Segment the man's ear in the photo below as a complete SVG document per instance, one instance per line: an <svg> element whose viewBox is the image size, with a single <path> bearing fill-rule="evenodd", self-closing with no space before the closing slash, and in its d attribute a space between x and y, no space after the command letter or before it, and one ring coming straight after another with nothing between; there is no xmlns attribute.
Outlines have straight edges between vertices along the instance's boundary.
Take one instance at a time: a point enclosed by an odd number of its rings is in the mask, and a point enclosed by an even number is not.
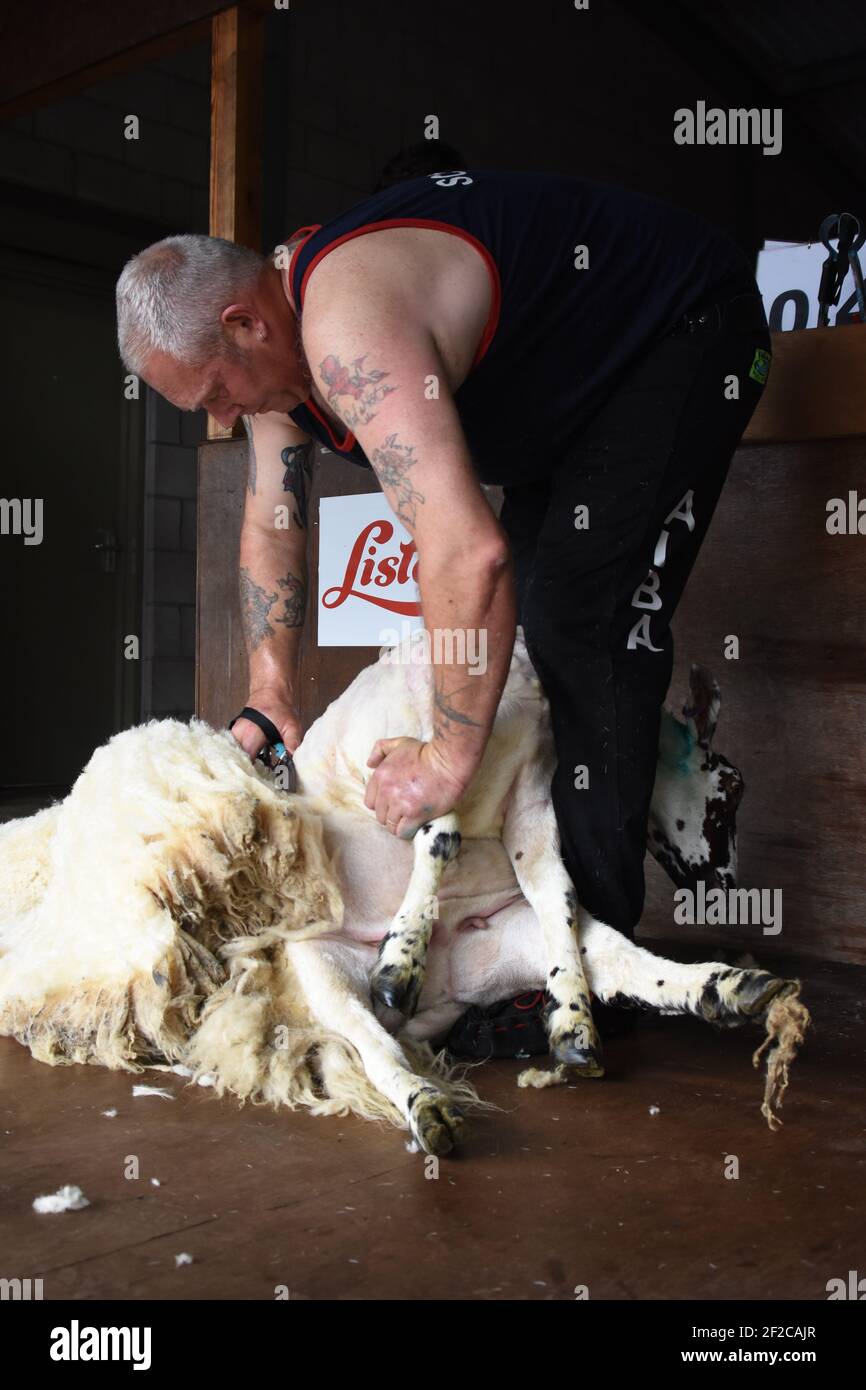
<svg viewBox="0 0 866 1390"><path fill-rule="evenodd" d="M234 303L225 307L220 314L220 321L228 335L239 345L249 342L251 336L263 341L267 334L267 327L250 306L242 303Z"/></svg>

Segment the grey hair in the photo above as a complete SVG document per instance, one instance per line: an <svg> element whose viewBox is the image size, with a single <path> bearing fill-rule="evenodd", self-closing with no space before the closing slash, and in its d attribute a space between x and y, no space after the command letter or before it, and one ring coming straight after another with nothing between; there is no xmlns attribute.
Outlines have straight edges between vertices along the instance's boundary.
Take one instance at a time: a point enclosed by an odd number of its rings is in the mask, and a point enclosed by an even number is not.
<svg viewBox="0 0 866 1390"><path fill-rule="evenodd" d="M126 369L140 376L149 353L156 349L179 361L196 366L224 353L227 341L219 318L223 309L252 289L266 262L264 257L252 250L220 238L189 234L170 236L146 248L127 262L118 280L116 290L118 345Z"/></svg>

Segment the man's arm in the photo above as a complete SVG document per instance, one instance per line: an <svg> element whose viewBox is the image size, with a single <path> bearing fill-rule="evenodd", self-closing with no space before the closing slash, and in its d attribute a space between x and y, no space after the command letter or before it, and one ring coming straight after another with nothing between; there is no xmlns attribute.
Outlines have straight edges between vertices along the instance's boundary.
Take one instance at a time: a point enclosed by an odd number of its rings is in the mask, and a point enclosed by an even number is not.
<svg viewBox="0 0 866 1390"><path fill-rule="evenodd" d="M448 652L433 641L435 696L434 753L460 786L468 785L484 751L508 671L515 632L515 600L508 541L477 480L433 331L398 288L373 275L343 291L338 281L311 280L305 307L304 344L314 381L331 409L351 427L375 470L390 505L416 541L424 622L429 633L454 628L476 641L476 651L486 652L486 670L472 660L447 664L435 660Z"/></svg>
<svg viewBox="0 0 866 1390"><path fill-rule="evenodd" d="M241 613L250 666L250 691L247 703L265 713L279 729L289 752L294 751L303 735L297 712L300 641L306 608L307 584L307 511L313 454L312 441L280 413L243 418L249 441L248 479L241 535L239 574ZM232 729L242 746L253 756L266 741L257 726L243 719Z"/></svg>

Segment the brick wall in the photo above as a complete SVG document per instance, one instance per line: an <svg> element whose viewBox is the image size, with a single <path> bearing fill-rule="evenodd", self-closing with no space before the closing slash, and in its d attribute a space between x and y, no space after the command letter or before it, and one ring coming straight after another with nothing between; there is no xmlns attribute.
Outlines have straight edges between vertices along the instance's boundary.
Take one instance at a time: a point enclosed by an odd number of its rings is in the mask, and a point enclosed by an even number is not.
<svg viewBox="0 0 866 1390"><path fill-rule="evenodd" d="M149 387L146 391L145 502L142 651L142 716L189 718L194 709L196 585L195 581L196 535L197 446L205 436L206 421L204 412L193 414L178 412Z"/></svg>
<svg viewBox="0 0 866 1390"><path fill-rule="evenodd" d="M0 127L0 178L176 224L178 230L208 231L209 63L207 45L198 45L141 70L93 86L85 93L53 104ZM124 118L132 113L140 118L139 140L124 139Z"/></svg>

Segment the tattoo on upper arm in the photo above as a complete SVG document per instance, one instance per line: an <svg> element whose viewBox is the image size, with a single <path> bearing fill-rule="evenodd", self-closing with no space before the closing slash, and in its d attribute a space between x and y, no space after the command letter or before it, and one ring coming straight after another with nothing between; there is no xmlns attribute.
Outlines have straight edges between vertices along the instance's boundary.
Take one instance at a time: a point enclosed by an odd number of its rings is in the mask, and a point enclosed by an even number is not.
<svg viewBox="0 0 866 1390"><path fill-rule="evenodd" d="M287 447L281 451L281 458L285 468L283 480L283 489L293 494L295 501L295 509L293 513L293 519L296 525L304 529L307 527L307 512L308 486L311 481L312 469L312 444L308 442L301 445Z"/></svg>
<svg viewBox="0 0 866 1390"><path fill-rule="evenodd" d="M254 580L246 568L240 567L240 591L241 609L244 627L249 639L251 650L256 650L265 639L274 635L274 630L268 620L272 606L277 600L277 593L270 594Z"/></svg>
<svg viewBox="0 0 866 1390"><path fill-rule="evenodd" d="M370 461L393 508L400 520L410 528L415 526L418 504L424 503L424 495L414 487L408 471L417 461L414 457L414 446L397 443L396 432L386 437L381 446L371 453Z"/></svg>
<svg viewBox="0 0 866 1390"><path fill-rule="evenodd" d="M242 420L248 439L248 490L254 496L256 492L257 468L257 462L254 444L251 420L249 416L243 415Z"/></svg>
<svg viewBox="0 0 866 1390"><path fill-rule="evenodd" d="M304 578L290 573L277 581L281 589L287 590L288 596L282 596L284 612L273 620L288 627L298 627L303 625L306 606L306 584Z"/></svg>
<svg viewBox="0 0 866 1390"><path fill-rule="evenodd" d="M319 365L319 372L328 389L327 401L336 405L338 413L351 430L357 424L367 423L375 417L374 408L386 395L399 388L383 380L391 374L381 369L363 369L366 354L353 360L349 366L343 365L335 354L328 354ZM348 404L340 404L340 398L348 398Z"/></svg>

